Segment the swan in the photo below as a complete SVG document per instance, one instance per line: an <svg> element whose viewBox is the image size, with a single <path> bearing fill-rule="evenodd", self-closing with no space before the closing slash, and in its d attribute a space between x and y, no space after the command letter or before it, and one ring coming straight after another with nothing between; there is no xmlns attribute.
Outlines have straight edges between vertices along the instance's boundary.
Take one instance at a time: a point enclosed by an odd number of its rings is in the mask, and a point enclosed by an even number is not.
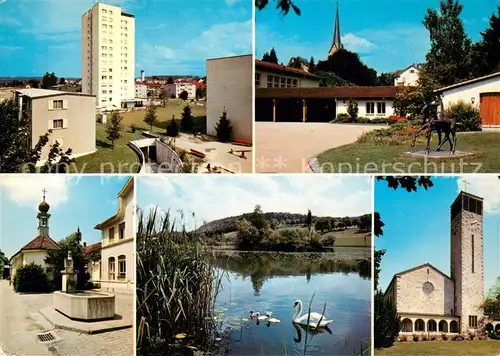
<svg viewBox="0 0 500 356"><path fill-rule="evenodd" d="M267 320L267 316L262 315L262 317L259 312L256 312L250 311L250 319L253 320Z"/></svg>
<svg viewBox="0 0 500 356"><path fill-rule="evenodd" d="M272 318L272 312L267 312L266 314L267 320L268 322L273 324L280 323L280 320L275 318Z"/></svg>
<svg viewBox="0 0 500 356"><path fill-rule="evenodd" d="M326 320L323 315L315 312L307 313L301 316L298 316L302 313L303 305L301 299L294 302L294 308L298 306L299 307L293 321L298 324L315 328L324 328L334 320ZM309 318L309 323L307 322ZM318 324L319 321L319 326Z"/></svg>

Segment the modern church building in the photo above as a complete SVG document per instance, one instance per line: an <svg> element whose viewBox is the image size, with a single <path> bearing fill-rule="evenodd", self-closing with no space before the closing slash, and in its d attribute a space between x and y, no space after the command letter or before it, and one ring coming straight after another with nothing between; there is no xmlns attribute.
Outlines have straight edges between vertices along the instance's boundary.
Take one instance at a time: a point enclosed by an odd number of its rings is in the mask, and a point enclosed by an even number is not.
<svg viewBox="0 0 500 356"><path fill-rule="evenodd" d="M483 226L483 198L461 191L451 206L450 223L451 227L450 238L451 249L450 264L451 275L449 276L428 263L395 274L390 283L384 295L394 303L401 318L402 324L401 334L410 334L422 332L431 333L455 333L476 332L488 323L494 323L485 317L480 306L484 300Z"/></svg>

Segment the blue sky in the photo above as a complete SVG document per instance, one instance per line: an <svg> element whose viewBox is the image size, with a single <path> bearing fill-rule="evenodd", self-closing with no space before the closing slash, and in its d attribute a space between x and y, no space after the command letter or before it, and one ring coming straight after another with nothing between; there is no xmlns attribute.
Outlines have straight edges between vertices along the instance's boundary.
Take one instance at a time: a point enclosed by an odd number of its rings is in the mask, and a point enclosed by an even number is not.
<svg viewBox="0 0 500 356"><path fill-rule="evenodd" d="M47 175L0 175L0 212L1 216L0 237L0 248L9 258L21 248L36 237L38 222L36 216L38 212L38 205L42 200L42 188L47 190L46 200L50 207L49 233L51 238L57 242L76 231L79 225L82 235L83 242L92 243L100 241L101 231L93 229L97 224L116 214L118 207L117 195L128 178L124 176L108 176L104 177L94 176L75 177Z"/></svg>
<svg viewBox="0 0 500 356"><path fill-rule="evenodd" d="M383 181L375 182L375 211L379 212L384 223L384 235L376 239L375 244L378 249L386 249L386 253L382 260L380 280L381 288L385 290L394 274L426 263L430 263L449 276L450 272L450 208L460 189L476 195L484 198L484 275L485 293L492 286L496 278L500 276L500 183L496 175L486 176L466 176L466 184L462 178L452 177L433 177L434 186L425 191L424 189L409 193L401 189L395 191L387 187L387 183Z"/></svg>
<svg viewBox="0 0 500 356"><path fill-rule="evenodd" d="M189 74L201 76L205 74L205 60L211 58L252 53L252 3L248 0L109 0L105 3L121 6L123 10L136 15L136 77L143 68L147 75L162 74L184 75ZM74 77L81 77L81 16L93 6L94 0L0 0L0 76L42 76L46 71L55 72L57 76Z"/></svg>
<svg viewBox="0 0 500 356"><path fill-rule="evenodd" d="M138 206L147 212L153 206L157 206L164 211L170 210L176 217L180 217L178 210L184 213L186 227L189 229L201 226L205 222L253 211L255 205L260 204L264 212L286 212L306 214L309 208L315 216L356 216L371 212L371 180L367 177L337 177L326 175L310 175L270 176L266 175L250 176L221 176L217 175L199 176L188 175L180 176L156 176L138 177L137 200ZM195 219L191 216L195 212Z"/></svg>
<svg viewBox="0 0 500 356"><path fill-rule="evenodd" d="M340 0L339 5L341 37L345 48L358 53L365 63L379 72L390 72L404 68L415 62L423 62L430 45L428 32L422 24L427 8L439 8L439 0L385 0L377 2L370 0ZM295 0L303 15L297 16L293 13L283 16L271 6L256 12L256 55L258 59L274 46L280 62L287 64L291 56L302 56L308 59L312 56L318 61L326 58L333 39L335 7L335 2L331 0ZM461 17L463 19L466 32L473 41L480 39L480 32L485 30L489 24L488 19L500 4L499 0L478 1L472 0L459 0L464 6Z"/></svg>

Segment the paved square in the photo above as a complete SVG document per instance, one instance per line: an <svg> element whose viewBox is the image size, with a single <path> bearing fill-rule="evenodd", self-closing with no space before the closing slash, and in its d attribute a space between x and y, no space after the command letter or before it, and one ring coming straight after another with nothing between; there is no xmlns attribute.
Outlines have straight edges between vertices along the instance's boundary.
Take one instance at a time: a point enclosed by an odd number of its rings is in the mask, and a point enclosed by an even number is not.
<svg viewBox="0 0 500 356"><path fill-rule="evenodd" d="M95 355L118 356L130 356L134 354L133 328L93 335L78 333L64 330L54 329L48 321L39 313L40 309L52 305L52 294L27 294L21 295L14 292L6 280L0 280L0 356L42 356L49 355L66 356ZM133 316L133 296L116 293L116 314ZM43 344L37 341L37 333L47 330L53 330L61 340L53 343Z"/></svg>
<svg viewBox="0 0 500 356"><path fill-rule="evenodd" d="M255 122L255 151L255 165L257 173L311 173L308 163L309 159L329 149L341 146L355 142L362 133L381 128L386 128L386 125L365 125L317 123Z"/></svg>

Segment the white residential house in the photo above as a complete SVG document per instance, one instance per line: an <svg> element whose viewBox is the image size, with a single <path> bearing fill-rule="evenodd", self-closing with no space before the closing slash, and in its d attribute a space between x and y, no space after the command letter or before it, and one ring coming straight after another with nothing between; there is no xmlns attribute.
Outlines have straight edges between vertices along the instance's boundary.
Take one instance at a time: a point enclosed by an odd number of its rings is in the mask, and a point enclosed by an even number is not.
<svg viewBox="0 0 500 356"><path fill-rule="evenodd" d="M136 82L135 85L135 96L136 98L147 99L148 95L147 97L148 88L147 84L140 82Z"/></svg>
<svg viewBox="0 0 500 356"><path fill-rule="evenodd" d="M82 92L95 95L97 107L110 110L131 107L135 105L135 74L135 16L124 12L120 7L99 2L82 16Z"/></svg>
<svg viewBox="0 0 500 356"><path fill-rule="evenodd" d="M207 85L206 112L207 112L207 134L214 136L217 134L215 128L224 110L227 112L227 117L231 122L234 139L243 141L252 142L253 116L252 84L253 60L253 55L242 55L240 56L228 57L212 59L208 59L206 63Z"/></svg>
<svg viewBox="0 0 500 356"><path fill-rule="evenodd" d="M134 197L134 178L130 177L118 195L118 210L116 214L102 222L98 224L95 228L102 231L101 250L101 277L99 282L102 290L114 291L115 290L127 290L130 292L134 290L135 273L134 218L135 214Z"/></svg>
<svg viewBox="0 0 500 356"><path fill-rule="evenodd" d="M399 70L395 72L394 85L397 86L417 86L419 78L420 71L418 65L413 64L403 70Z"/></svg>
<svg viewBox="0 0 500 356"><path fill-rule="evenodd" d="M165 91L167 98L179 98L181 93L185 90L188 94L187 99L195 99L196 97L196 85L192 83L187 83L179 82L181 83L166 84L165 87Z"/></svg>
<svg viewBox="0 0 500 356"><path fill-rule="evenodd" d="M459 83L438 89L436 92L441 93L445 110L460 101L474 105L480 112L482 128L496 128L500 127L500 71L492 74Z"/></svg>
<svg viewBox="0 0 500 356"><path fill-rule="evenodd" d="M40 137L51 130L52 132L49 137L49 144L42 148L40 164L46 160L52 144L57 141L64 150L71 148L73 158L96 152L95 96L87 94L40 89L22 89L16 91L16 99L20 108L18 116L25 115L31 120L31 137L29 137L29 147L34 148Z"/></svg>
<svg viewBox="0 0 500 356"><path fill-rule="evenodd" d="M49 237L49 220L51 215L48 213L50 208L49 204L45 200L45 194L43 200L38 207L38 212L37 216L38 224L36 237L23 247L10 258L11 270L11 280L12 282L18 269L29 264L33 263L42 267L51 279L52 275L52 266L46 263L46 259L50 251L60 250L59 245Z"/></svg>

